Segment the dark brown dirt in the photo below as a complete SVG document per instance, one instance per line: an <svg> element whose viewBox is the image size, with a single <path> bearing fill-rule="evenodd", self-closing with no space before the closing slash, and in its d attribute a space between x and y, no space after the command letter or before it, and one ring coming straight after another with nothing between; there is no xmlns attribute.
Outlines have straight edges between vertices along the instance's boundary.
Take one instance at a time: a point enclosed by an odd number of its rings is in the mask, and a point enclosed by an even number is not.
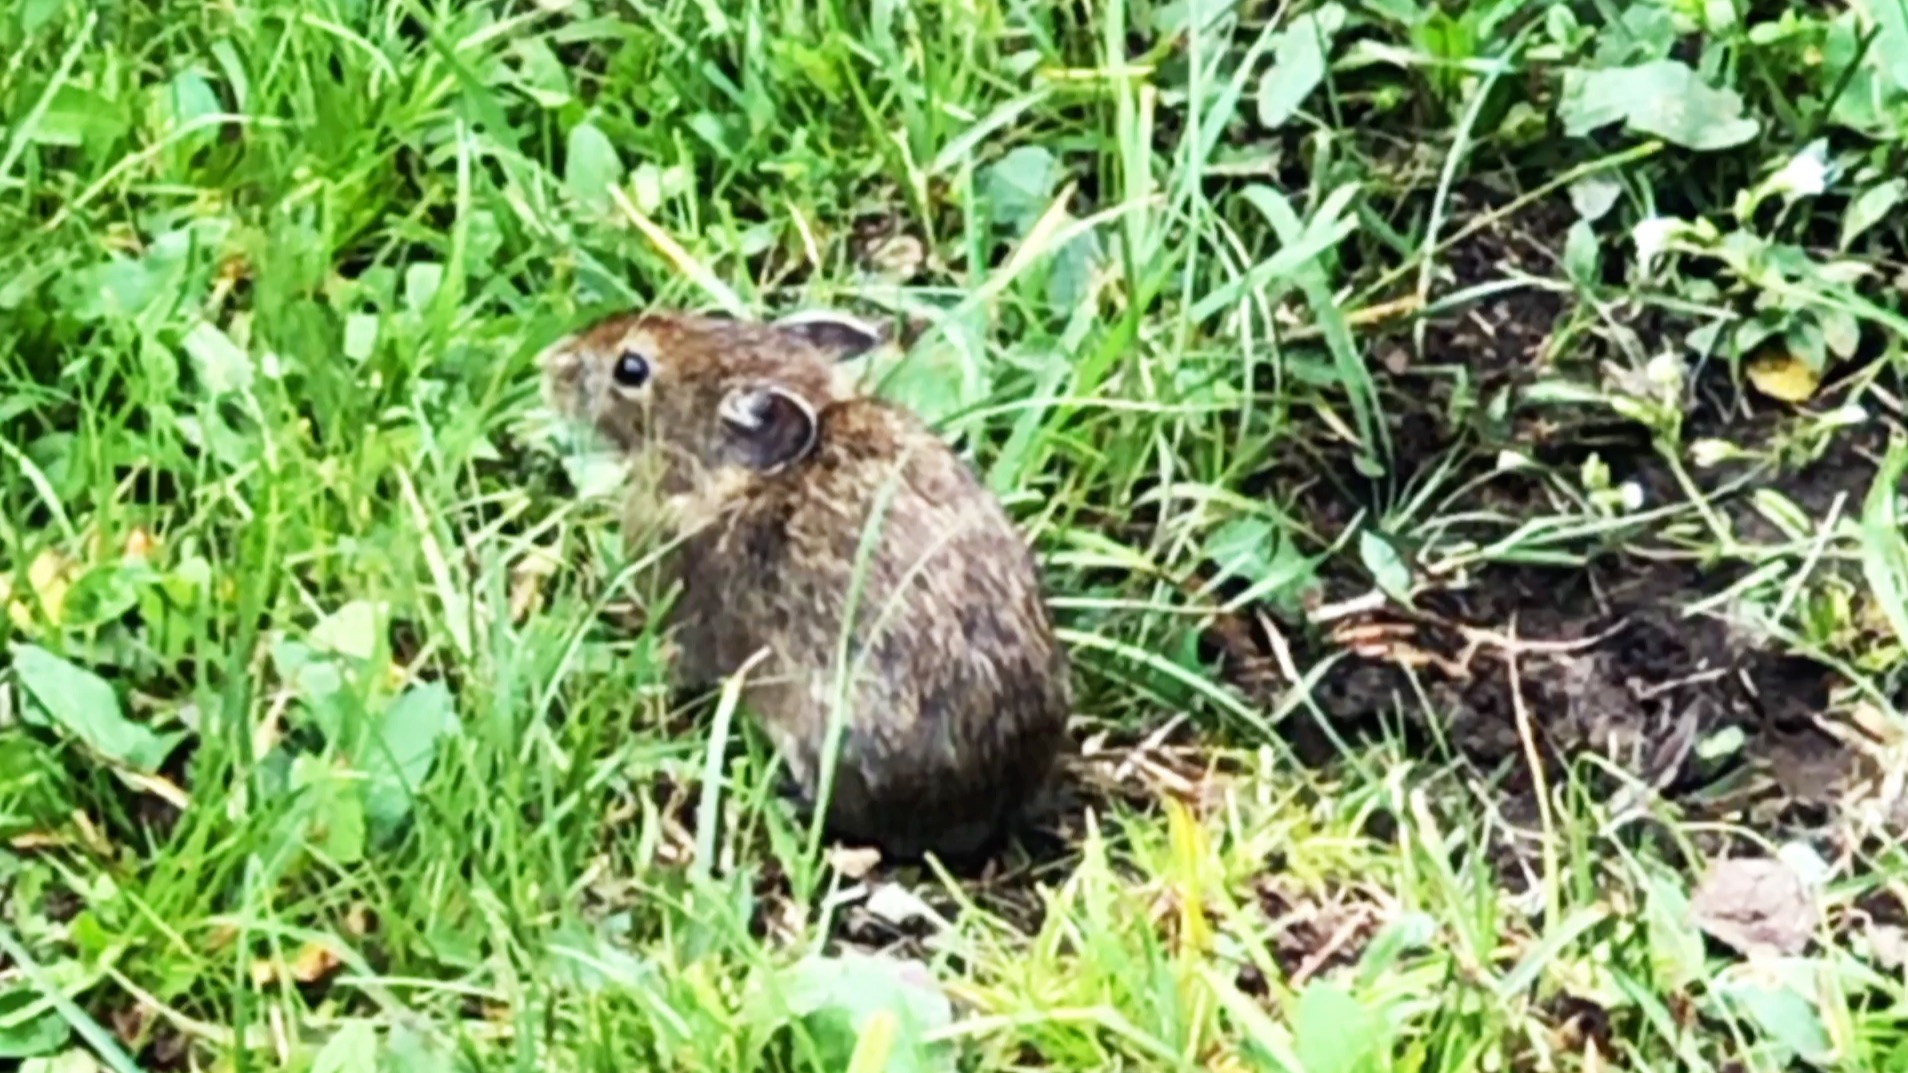
<svg viewBox="0 0 1908 1073"><path fill-rule="evenodd" d="M1570 310L1557 292L1526 288L1490 297L1428 323L1422 353L1413 358L1408 330L1373 340L1374 365L1399 472L1374 482L1357 477L1341 449L1289 460L1264 477L1265 494L1290 500L1321 542L1340 538L1361 510L1368 525L1404 504L1440 464L1455 463L1441 487L1459 494L1389 534L1408 557L1423 550L1412 609L1388 601L1325 623L1282 622L1302 669L1329 655L1341 655L1313 695L1342 738L1400 723L1417 744L1498 774L1507 809L1532 789L1526 751L1537 749L1552 779L1591 752L1673 797L1684 797L1745 766L1769 772L1757 816L1809 829L1828 822L1821 807L1857 758L1816 725L1837 680L1827 669L1729 619L1726 606L1692 613L1758 564L1755 548L1794 544L1748 498L1758 485L1781 493L1813 520L1858 513L1895 420L1884 412L1868 427L1805 439L1803 416L1740 388L1718 360L1703 365L1684 396L1684 441L1720 436L1758 455L1758 460L1677 474L1641 427L1591 404L1526 406L1522 395L1541 376L1593 385L1634 362L1613 332L1587 330L1562 347L1554 341ZM1691 481L1747 552L1717 557L1715 539L1693 508L1675 523L1611 524L1606 534L1545 549L1575 557L1576 565L1489 560L1439 578L1422 571L1462 538L1487 547L1535 518L1583 510L1557 497L1594 453L1614 482L1639 486L1646 509L1689 503ZM1574 212L1560 195L1484 227L1447 252L1432 300L1516 274L1561 279L1558 257ZM1266 681L1267 637L1243 619L1216 624L1212 639L1239 686L1268 700L1290 684ZM1693 323L1619 303L1620 327L1648 353L1680 345ZM1331 604L1373 591L1353 552L1327 568L1322 602ZM1453 230L1511 197L1480 184L1459 193ZM1475 400L1506 392L1511 404L1500 414L1452 405L1463 381ZM1700 761L1696 747L1738 731L1746 744L1722 761ZM1537 471L1494 472L1497 455L1510 448L1536 461ZM1293 720L1302 752L1320 760L1322 736L1309 733ZM1860 581L1853 563L1823 563L1815 573ZM1842 404L1833 381L1808 408L1821 413ZM1465 519L1425 530L1431 517Z"/></svg>

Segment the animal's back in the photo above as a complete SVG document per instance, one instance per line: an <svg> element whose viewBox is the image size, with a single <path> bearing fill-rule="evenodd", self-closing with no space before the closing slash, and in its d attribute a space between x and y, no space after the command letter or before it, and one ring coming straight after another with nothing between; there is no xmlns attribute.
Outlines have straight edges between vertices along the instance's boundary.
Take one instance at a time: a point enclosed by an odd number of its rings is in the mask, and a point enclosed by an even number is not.
<svg viewBox="0 0 1908 1073"><path fill-rule="evenodd" d="M1033 556L1003 510L962 461L909 412L874 399L835 402L821 412L817 451L787 480L770 480L687 557L717 556L747 599L711 591L694 598L688 612L702 615L729 654L766 645L777 651L749 698L790 760L798 783L814 793L843 654L854 684L846 694L840 764L830 793L830 824L842 835L876 841L894 855L912 856L930 847L948 856L980 851L1047 775L1063 737L1071 697L1067 659L1053 635ZM852 600L855 629L844 651L840 632ZM863 537L871 523L878 527L865 554Z"/></svg>

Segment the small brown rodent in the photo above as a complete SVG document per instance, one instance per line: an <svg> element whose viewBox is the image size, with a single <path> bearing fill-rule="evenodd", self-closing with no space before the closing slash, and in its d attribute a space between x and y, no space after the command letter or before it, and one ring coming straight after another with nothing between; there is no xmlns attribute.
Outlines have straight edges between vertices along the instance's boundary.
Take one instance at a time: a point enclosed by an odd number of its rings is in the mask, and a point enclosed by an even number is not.
<svg viewBox="0 0 1908 1073"><path fill-rule="evenodd" d="M962 460L909 409L852 391L838 364L882 344L881 335L849 318L823 314L763 323L672 311L611 315L550 345L539 358L545 402L558 414L593 429L635 462L626 517L631 534L659 524L676 543L663 559L663 581L682 585L667 617L677 651L674 672L681 684L706 688L765 653L748 672L743 694L789 770L798 799L812 814L843 655L842 626L852 600L855 625L844 652L851 680L825 828L834 838L877 845L890 858L915 858L930 850L948 862L989 853L1049 775L1064 738L1071 700L1069 659L1053 632L1033 554L1004 511ZM867 551L862 547L871 519L878 528Z"/></svg>

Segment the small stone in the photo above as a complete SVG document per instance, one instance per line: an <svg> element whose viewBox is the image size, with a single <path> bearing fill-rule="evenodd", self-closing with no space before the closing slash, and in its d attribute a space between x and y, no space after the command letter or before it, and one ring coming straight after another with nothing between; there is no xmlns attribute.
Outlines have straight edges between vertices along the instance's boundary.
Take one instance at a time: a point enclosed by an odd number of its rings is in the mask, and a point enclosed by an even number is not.
<svg viewBox="0 0 1908 1073"><path fill-rule="evenodd" d="M1820 915L1814 888L1790 863L1778 858L1731 858L1714 863L1691 898L1690 921L1700 930L1746 955L1769 952L1785 955L1801 954L1811 940Z"/></svg>

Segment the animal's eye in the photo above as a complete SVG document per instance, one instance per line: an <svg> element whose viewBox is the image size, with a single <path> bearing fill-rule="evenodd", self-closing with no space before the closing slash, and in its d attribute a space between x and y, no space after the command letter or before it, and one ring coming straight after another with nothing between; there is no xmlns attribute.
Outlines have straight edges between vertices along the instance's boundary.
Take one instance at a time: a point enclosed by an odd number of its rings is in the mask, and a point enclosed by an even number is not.
<svg viewBox="0 0 1908 1073"><path fill-rule="evenodd" d="M649 363L643 355L633 350L624 350L618 357L613 370L613 377L618 385L628 388L639 388L645 384L650 377L651 371Z"/></svg>

